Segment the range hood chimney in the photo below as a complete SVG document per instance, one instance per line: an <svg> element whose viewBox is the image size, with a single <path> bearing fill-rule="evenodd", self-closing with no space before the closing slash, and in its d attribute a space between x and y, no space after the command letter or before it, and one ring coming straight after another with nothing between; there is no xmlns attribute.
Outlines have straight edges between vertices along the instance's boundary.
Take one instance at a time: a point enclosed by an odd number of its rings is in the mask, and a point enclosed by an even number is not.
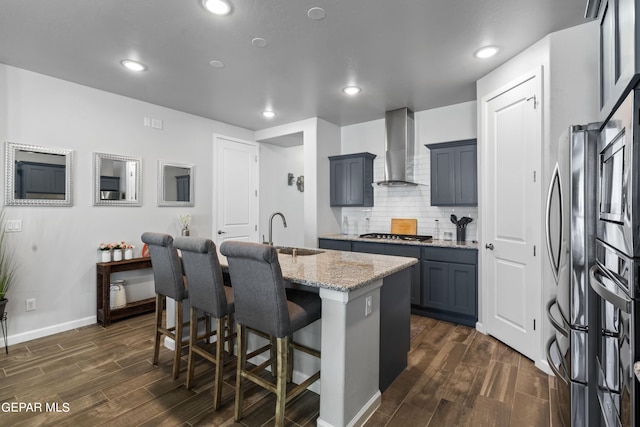
<svg viewBox="0 0 640 427"><path fill-rule="evenodd" d="M414 112L407 108L396 109L385 113L385 127L386 131L385 148L384 181L375 182L379 186L414 186L419 185L413 182L414 176L414 145L415 135Z"/></svg>

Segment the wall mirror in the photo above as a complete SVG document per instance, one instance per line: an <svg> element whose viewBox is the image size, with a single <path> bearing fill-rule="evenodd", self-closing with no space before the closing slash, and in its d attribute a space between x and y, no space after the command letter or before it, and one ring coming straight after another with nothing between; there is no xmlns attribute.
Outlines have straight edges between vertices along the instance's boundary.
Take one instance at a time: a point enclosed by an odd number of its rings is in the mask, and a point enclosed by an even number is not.
<svg viewBox="0 0 640 427"><path fill-rule="evenodd" d="M193 165L174 162L167 162L160 160L158 163L158 206L194 206L194 190Z"/></svg>
<svg viewBox="0 0 640 427"><path fill-rule="evenodd" d="M72 150L7 142L5 146L5 169L6 175L5 204L17 206L72 206Z"/></svg>
<svg viewBox="0 0 640 427"><path fill-rule="evenodd" d="M142 206L141 181L142 172L141 169L141 158L101 153L94 153L94 205L99 206Z"/></svg>

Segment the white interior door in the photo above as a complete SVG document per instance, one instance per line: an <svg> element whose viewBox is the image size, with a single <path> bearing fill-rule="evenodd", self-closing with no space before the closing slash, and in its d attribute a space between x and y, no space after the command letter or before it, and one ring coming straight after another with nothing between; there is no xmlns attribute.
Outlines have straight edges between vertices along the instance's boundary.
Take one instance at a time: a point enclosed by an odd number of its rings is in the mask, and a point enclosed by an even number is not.
<svg viewBox="0 0 640 427"><path fill-rule="evenodd" d="M541 104L541 70L537 70L489 96L482 99L483 117L483 201L481 208L483 223L481 241L486 330L490 334L533 360L538 360L540 348L540 327L535 328L541 312L541 253L540 242L542 217L540 184L542 111Z"/></svg>
<svg viewBox="0 0 640 427"><path fill-rule="evenodd" d="M258 177L257 144L250 142L232 139L216 135L215 142L216 188L214 200L215 201L216 223L214 227L215 238L218 246L225 240L237 240L257 242L258 204Z"/></svg>

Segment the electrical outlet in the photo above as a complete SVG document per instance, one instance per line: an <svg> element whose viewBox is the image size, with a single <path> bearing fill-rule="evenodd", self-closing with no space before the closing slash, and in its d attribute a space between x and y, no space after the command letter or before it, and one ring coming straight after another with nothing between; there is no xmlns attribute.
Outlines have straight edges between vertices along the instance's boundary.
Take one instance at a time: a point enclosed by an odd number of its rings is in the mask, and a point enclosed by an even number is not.
<svg viewBox="0 0 640 427"><path fill-rule="evenodd" d="M26 299L26 311L32 311L36 310L36 299L34 298L29 298L31 299Z"/></svg>
<svg viewBox="0 0 640 427"><path fill-rule="evenodd" d="M370 295L371 296L367 296L365 300L365 317L370 315L372 311L372 296Z"/></svg>

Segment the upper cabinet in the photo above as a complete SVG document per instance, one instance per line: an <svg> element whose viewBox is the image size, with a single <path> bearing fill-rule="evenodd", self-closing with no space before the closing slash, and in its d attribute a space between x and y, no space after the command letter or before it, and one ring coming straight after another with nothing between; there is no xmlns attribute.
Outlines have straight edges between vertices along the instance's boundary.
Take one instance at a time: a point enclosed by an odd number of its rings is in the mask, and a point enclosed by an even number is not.
<svg viewBox="0 0 640 427"><path fill-rule="evenodd" d="M431 151L431 206L456 206L461 205L466 206L477 205L477 148L476 139L465 140L434 144L425 145Z"/></svg>
<svg viewBox="0 0 640 427"><path fill-rule="evenodd" d="M604 121L624 98L627 91L637 84L640 77L640 47L637 41L640 34L638 30L639 21L638 16L640 7L636 8L636 0L603 0L600 9L600 106L600 119Z"/></svg>
<svg viewBox="0 0 640 427"><path fill-rule="evenodd" d="M374 154L365 152L353 154L336 156L330 156L330 206L340 206L373 207L373 160L376 156Z"/></svg>

